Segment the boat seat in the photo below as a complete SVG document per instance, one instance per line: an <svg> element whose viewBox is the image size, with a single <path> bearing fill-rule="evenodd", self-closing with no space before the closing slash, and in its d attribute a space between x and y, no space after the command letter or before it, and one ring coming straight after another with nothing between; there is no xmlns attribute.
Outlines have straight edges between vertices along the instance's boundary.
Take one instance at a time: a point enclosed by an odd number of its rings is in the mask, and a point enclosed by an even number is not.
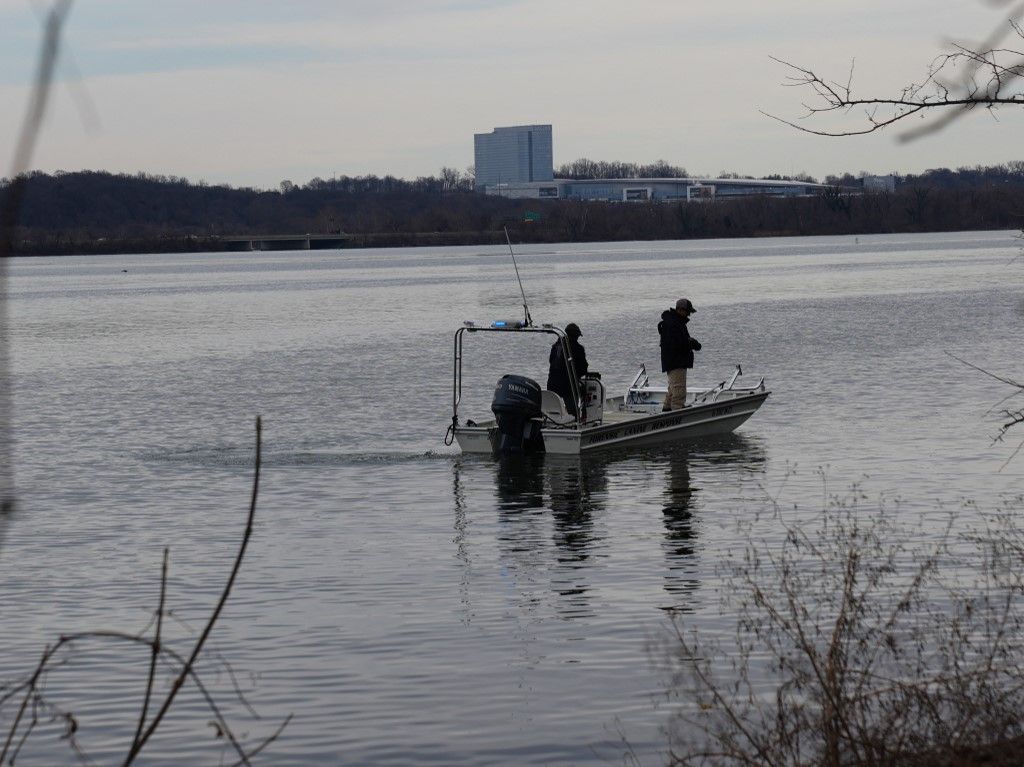
<svg viewBox="0 0 1024 767"><path fill-rule="evenodd" d="M550 390L541 390L541 408L544 415L552 421L558 424L566 424L574 422L575 418L566 411L563 399L556 393Z"/></svg>

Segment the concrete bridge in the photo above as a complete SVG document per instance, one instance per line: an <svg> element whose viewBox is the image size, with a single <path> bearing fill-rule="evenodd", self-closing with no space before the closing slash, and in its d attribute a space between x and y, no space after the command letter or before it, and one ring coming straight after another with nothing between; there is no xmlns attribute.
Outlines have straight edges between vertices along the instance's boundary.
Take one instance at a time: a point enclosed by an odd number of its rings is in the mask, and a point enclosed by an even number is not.
<svg viewBox="0 0 1024 767"><path fill-rule="evenodd" d="M249 250L253 251L276 250L301 250L339 248L351 239L351 235L341 233L331 234L308 234L274 235L254 235L224 236L217 238L232 250Z"/></svg>

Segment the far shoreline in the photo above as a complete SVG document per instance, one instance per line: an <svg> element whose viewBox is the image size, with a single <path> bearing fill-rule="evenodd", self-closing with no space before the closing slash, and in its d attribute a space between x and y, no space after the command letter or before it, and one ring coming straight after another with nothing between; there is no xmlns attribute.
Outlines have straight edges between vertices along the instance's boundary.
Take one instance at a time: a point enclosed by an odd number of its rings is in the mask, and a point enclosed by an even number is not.
<svg viewBox="0 0 1024 767"><path fill-rule="evenodd" d="M257 253L281 252L285 253L354 251L358 250L507 245L504 230L471 232L431 232L371 233L347 235L343 245L329 239L330 245L319 245L314 240L309 247L239 247L237 243L226 243L219 237L200 237L189 235L153 238L99 238L87 241L58 238L42 242L24 241L16 242L12 257L65 257L100 255L156 255L246 252ZM628 236L613 239L601 238L587 239L539 238L526 225L508 229L514 244L523 245L551 244L555 245L626 242L693 242L717 240L739 240L772 238L849 237L888 235L958 233L969 232L1006 232L1009 236L1020 235L1021 229L994 227L889 230L885 231L770 231L734 234L730 236L715 235L675 238L659 236L647 238ZM297 240L304 235L288 235ZM276 234L263 236L286 236Z"/></svg>
<svg viewBox="0 0 1024 767"><path fill-rule="evenodd" d="M316 179L305 186L276 191L194 185L183 179L118 175L102 172L34 173L18 179L17 186L0 184L0 202L16 190L21 198L14 225L5 232L5 255L47 256L134 253L182 253L277 250L484 246L505 244L506 229L513 244L668 241L777 237L829 236L1021 229L1024 225L1024 163L1008 166L937 171L901 181L893 191L833 186L802 196L759 194L691 200L594 200L503 197L448 187L436 178L407 182L387 177Z"/></svg>

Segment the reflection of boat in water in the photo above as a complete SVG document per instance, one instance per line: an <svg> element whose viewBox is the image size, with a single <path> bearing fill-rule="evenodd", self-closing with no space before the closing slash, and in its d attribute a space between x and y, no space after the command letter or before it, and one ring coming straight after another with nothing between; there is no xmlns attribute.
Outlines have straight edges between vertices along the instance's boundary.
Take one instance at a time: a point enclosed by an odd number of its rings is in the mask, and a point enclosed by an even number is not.
<svg viewBox="0 0 1024 767"><path fill-rule="evenodd" d="M684 604L689 602L688 596L696 591L700 584L696 564L696 542L699 522L697 514L699 507L697 500L698 490L693 485L689 468L689 455L687 450L678 450L666 456L666 479L662 510L665 535L663 546L666 563L664 591L677 597L686 597ZM673 604L669 609L686 609L678 604Z"/></svg>
<svg viewBox="0 0 1024 767"><path fill-rule="evenodd" d="M537 508L550 511L552 526L550 533L558 552L557 561L564 564L583 563L588 559L595 538L594 515L603 510L607 489L607 463L600 461L582 461L578 458L538 455L528 456L504 457L495 464L496 486L500 513L526 508Z"/></svg>
<svg viewBox="0 0 1024 767"><path fill-rule="evenodd" d="M524 510L550 511L572 517L603 511L614 498L616 487L609 479L609 472L639 480L641 474L649 474L654 470L665 470L665 484L662 509L667 513L688 508L693 492L690 481L691 467L702 474L708 469L727 467L750 471L758 469L765 461L764 448L760 440L740 434L713 435L673 446L635 450L627 447L607 450L587 457L546 454L505 456L493 463L474 457L461 458L454 465L458 487L465 485L463 473L480 471L493 477L496 507L500 513Z"/></svg>
<svg viewBox="0 0 1024 767"><path fill-rule="evenodd" d="M556 610L565 617L578 618L593 614L595 595L622 582L623 567L631 583L645 583L657 590L637 597L663 609L685 611L693 608L693 595L699 588L709 563L700 543L715 505L707 485L736 482L765 464L763 441L741 434L727 434L656 449L612 449L590 456L529 455L507 456L494 462L477 456L461 456L453 462L457 538L461 558L470 572L470 550L496 552L502 574L515 581L515 590L523 605L540 603L553 596Z"/></svg>
<svg viewBox="0 0 1024 767"><path fill-rule="evenodd" d="M543 600L539 594L555 596L554 610L565 619L593 617L591 569L593 562L593 551L607 535L601 522L606 476L603 462L583 462L578 458L559 460L542 454L505 457L495 462L484 462L472 457L457 460L454 466L457 542L460 548L460 558L468 564L471 543L468 537L466 485L471 484L479 488L488 476L493 478L494 497L484 500L484 508L494 511L494 540L503 579L514 586L514 601L531 614Z"/></svg>
<svg viewBox="0 0 1024 767"><path fill-rule="evenodd" d="M606 398L599 374L577 377L565 333L552 325L534 326L528 322L504 321L481 327L469 322L455 332L453 386L453 416L446 444L456 440L464 453L502 453L517 452L577 455L615 447L637 447L670 444L710 435L730 433L751 416L769 396L763 379L749 388L735 385L742 372L739 366L731 377L714 387L689 391L686 408L661 412L665 389L651 385L643 367L624 395ZM459 407L462 397L463 334L468 333L544 333L556 336L563 347L576 413L554 392L542 390L536 382L524 376L508 374L499 379L491 406L493 419L460 421Z"/></svg>

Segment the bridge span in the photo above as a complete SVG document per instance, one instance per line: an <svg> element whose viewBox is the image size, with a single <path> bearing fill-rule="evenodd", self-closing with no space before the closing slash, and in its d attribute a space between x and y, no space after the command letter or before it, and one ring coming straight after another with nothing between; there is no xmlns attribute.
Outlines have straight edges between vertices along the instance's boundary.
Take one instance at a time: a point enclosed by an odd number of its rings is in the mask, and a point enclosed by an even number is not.
<svg viewBox="0 0 1024 767"><path fill-rule="evenodd" d="M220 236L216 238L230 250L240 250L261 251L272 250L323 249L342 248L353 236L344 233L324 234L306 234Z"/></svg>

